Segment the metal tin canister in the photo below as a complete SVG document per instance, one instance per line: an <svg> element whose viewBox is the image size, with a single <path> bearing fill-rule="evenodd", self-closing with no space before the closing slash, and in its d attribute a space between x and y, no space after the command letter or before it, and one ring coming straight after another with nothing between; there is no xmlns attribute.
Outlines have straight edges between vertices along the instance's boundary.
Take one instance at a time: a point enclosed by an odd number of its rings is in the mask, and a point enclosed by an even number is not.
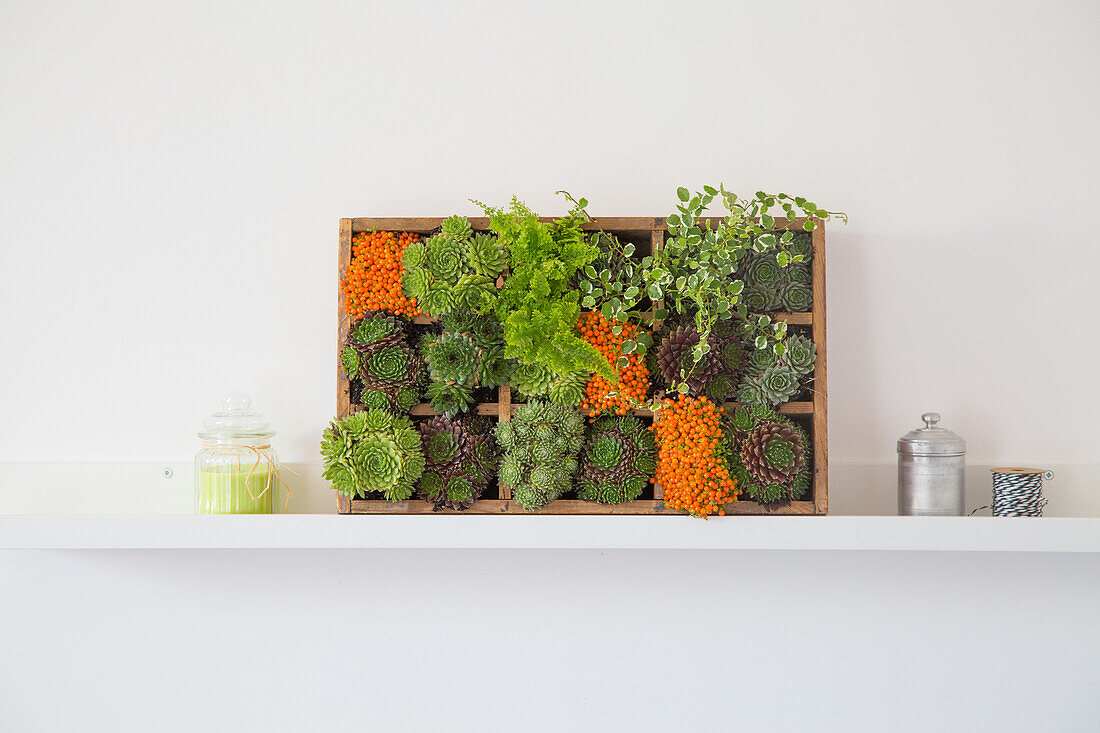
<svg viewBox="0 0 1100 733"><path fill-rule="evenodd" d="M965 490L965 440L953 432L937 425L940 419L939 413L930 412L922 415L925 426L911 431L897 441L898 463L898 515L939 516L962 516L964 512Z"/></svg>

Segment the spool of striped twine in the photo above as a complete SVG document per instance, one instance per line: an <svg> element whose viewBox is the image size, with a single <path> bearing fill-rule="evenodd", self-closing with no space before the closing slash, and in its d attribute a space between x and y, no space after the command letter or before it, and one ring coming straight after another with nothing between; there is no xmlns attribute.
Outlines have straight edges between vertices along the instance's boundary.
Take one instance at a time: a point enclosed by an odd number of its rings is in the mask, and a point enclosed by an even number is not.
<svg viewBox="0 0 1100 733"><path fill-rule="evenodd" d="M993 488L992 497L992 515L1000 517L1040 517L1048 500L1042 496L1043 480L1053 479L1053 471L1041 469L1009 467L991 467Z"/></svg>

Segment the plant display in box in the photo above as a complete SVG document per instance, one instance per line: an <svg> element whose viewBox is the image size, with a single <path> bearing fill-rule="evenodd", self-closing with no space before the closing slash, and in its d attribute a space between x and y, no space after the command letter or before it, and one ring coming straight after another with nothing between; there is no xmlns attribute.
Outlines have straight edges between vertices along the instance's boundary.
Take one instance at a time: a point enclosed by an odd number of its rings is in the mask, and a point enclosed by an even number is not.
<svg viewBox="0 0 1100 733"><path fill-rule="evenodd" d="M502 328L492 314L480 315L463 307L444 315L442 333L425 337L421 346L431 380L427 395L434 409L449 417L468 409L474 402L474 389L478 387L496 387L507 383L513 364L505 358Z"/></svg>
<svg viewBox="0 0 1100 733"><path fill-rule="evenodd" d="M801 427L760 405L735 409L727 424L727 440L730 447L730 459L732 471L742 492L760 503L774 505L804 498L810 486L809 457L811 445L808 437Z"/></svg>
<svg viewBox="0 0 1100 733"><path fill-rule="evenodd" d="M586 431L587 439L582 452L577 482L578 498L610 504L636 500L641 496L655 469L656 447L652 433L634 416L604 416L596 420Z"/></svg>
<svg viewBox="0 0 1100 733"><path fill-rule="evenodd" d="M806 312L812 308L812 279L809 263L812 252L810 233L799 232L794 234L789 246L791 261L785 268L779 265L778 254L772 251L748 253L737 275L746 283L742 299L750 312L777 311Z"/></svg>
<svg viewBox="0 0 1100 733"><path fill-rule="evenodd" d="M359 318L372 311L385 310L410 317L420 314L416 301L407 299L401 290L401 261L408 247L418 242L419 234L404 232L362 232L355 235L352 241L352 259L345 271L342 285L345 301L345 312Z"/></svg>
<svg viewBox="0 0 1100 733"><path fill-rule="evenodd" d="M694 516L705 518L712 514L724 515L723 506L737 498L739 493L728 467L726 437L721 424L722 411L704 397L691 398L679 393L676 398L663 400L652 427L656 434L658 449L656 480L663 487L665 505L672 509L687 511Z"/></svg>
<svg viewBox="0 0 1100 733"><path fill-rule="evenodd" d="M511 271L499 293L496 312L504 327L506 357L519 360L512 384L529 397L546 397L559 404L577 405L590 373L598 372L608 379L614 379L614 373L600 353L575 332L579 311L579 293L571 284L575 273L598 257L599 251L587 241L582 225L587 219L583 199L564 217L551 223L540 222L537 214L514 197L508 209L491 207L477 202L490 218L490 227L506 247Z"/></svg>
<svg viewBox="0 0 1100 733"><path fill-rule="evenodd" d="M501 486L511 489L512 497L527 511L535 510L559 498L571 488L577 465L577 454L583 442L584 422L575 408L539 400L534 401L516 408L512 420L499 423L496 427L497 440L505 452L499 468L498 478Z"/></svg>
<svg viewBox="0 0 1100 733"><path fill-rule="evenodd" d="M341 359L344 370L350 379L358 379L361 385L358 402L368 408L377 408L397 412L405 412L420 401L423 378L423 362L419 354L407 344L404 327L395 315L379 311L368 311L350 330L347 344L341 352Z"/></svg>
<svg viewBox="0 0 1100 733"><path fill-rule="evenodd" d="M600 312L587 312L582 314L577 326L582 337L599 351L616 372L616 379L610 380L599 374L593 374L585 386L585 395L579 405L593 417L604 411L614 412L620 415L644 403L649 388L649 369L643 356L636 348L644 339L651 341L649 334L633 323L621 321L610 321Z"/></svg>
<svg viewBox="0 0 1100 733"><path fill-rule="evenodd" d="M776 405L790 400L801 388L801 380L813 371L817 356L816 345L808 338L798 333L787 338L779 349L756 350L749 356L744 374L737 391L738 401L750 405L755 404Z"/></svg>
<svg viewBox="0 0 1100 733"><path fill-rule="evenodd" d="M412 496L414 484L420 477L425 465L420 436L407 417L393 415L381 409L369 409L332 422L324 432L321 447L323 462L323 476L339 494L354 498L378 494L391 501L406 500Z"/></svg>
<svg viewBox="0 0 1100 733"><path fill-rule="evenodd" d="M434 504L436 510L447 508L460 510L468 508L482 493L495 473L499 460L499 449L487 422L480 418L467 418L455 421L443 416L436 416L419 425L419 429L426 465L418 485L418 495Z"/></svg>
<svg viewBox="0 0 1100 733"><path fill-rule="evenodd" d="M719 405L735 397L740 378L746 367L749 355L734 331L732 322L728 320L716 322L702 358L697 364L694 360L694 352L702 337L692 320L674 319L665 326L654 360L662 380L671 391L692 395L704 395L711 401Z"/></svg>
<svg viewBox="0 0 1100 733"><path fill-rule="evenodd" d="M402 261L404 272L402 280L405 295L415 300L422 309L435 316L442 316L457 308L465 308L482 310L490 308L495 300L497 279L503 271L507 263L504 245L494 236L473 233L469 220L457 215L444 220L440 232L424 242L416 242L406 248Z"/></svg>
<svg viewBox="0 0 1100 733"><path fill-rule="evenodd" d="M690 392L690 379L697 370L705 369L712 328L721 320L737 318L751 331L749 342L757 349L782 349L787 324L757 314L771 305L771 296L763 293L758 284L782 278L805 278L801 267L809 255L803 239L796 239L795 231L775 231L776 221L772 213L778 207L788 219L804 218L801 226L807 233L816 227L815 219L826 220L836 216L846 221L846 214L828 211L803 198L759 191L747 199L722 188L705 187L694 195L685 188L677 189L677 212L666 219L670 236L659 251L641 261L648 295L654 301L663 299L670 310L693 317L698 338L691 347L688 363L681 363L677 389ZM714 199L719 197L729 213L715 225L703 216ZM799 281L787 296L793 306L807 301ZM753 263L754 290L748 289L746 279L734 275ZM773 272L770 258L753 259L760 254L772 254L777 271L797 264L795 275Z"/></svg>

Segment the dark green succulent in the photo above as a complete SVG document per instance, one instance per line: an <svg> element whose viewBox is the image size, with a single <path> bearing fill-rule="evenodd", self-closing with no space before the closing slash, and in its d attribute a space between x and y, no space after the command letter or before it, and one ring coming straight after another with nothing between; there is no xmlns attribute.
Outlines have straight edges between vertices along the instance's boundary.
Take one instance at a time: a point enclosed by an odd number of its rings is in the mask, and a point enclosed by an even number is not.
<svg viewBox="0 0 1100 733"><path fill-rule="evenodd" d="M437 412L453 417L457 412L464 411L473 403L473 390L478 387L496 387L508 382L513 362L504 358L502 330L492 314L479 315L467 309L457 309L443 317L443 331L439 334L426 337L421 346L432 382L428 390L428 397Z"/></svg>
<svg viewBox="0 0 1100 733"><path fill-rule="evenodd" d="M655 466L656 446L651 432L634 416L605 416L596 420L587 430L587 440L583 449L577 481L578 498L609 504L637 500L648 484Z"/></svg>
<svg viewBox="0 0 1100 733"><path fill-rule="evenodd" d="M798 262L788 265L787 270L787 277L789 282L796 283L800 283L808 286L812 284L812 275L810 265L804 262Z"/></svg>
<svg viewBox="0 0 1100 733"><path fill-rule="evenodd" d="M455 307L459 308L478 309L491 301L496 289L494 281L486 276L475 274L466 274L459 277L453 288L453 296Z"/></svg>
<svg viewBox="0 0 1100 733"><path fill-rule="evenodd" d="M812 254L812 241L811 234L807 232L796 232L788 248L791 256L803 256L802 262L808 263Z"/></svg>
<svg viewBox="0 0 1100 733"><path fill-rule="evenodd" d="M743 261L737 275L746 282L740 301L751 311L756 313L779 310L795 312L810 311L812 304L812 271L809 259L810 251L809 238L796 234L788 246L788 251L779 253L772 251L749 254ZM794 261L796 255L804 256L804 260Z"/></svg>
<svg viewBox="0 0 1100 733"><path fill-rule="evenodd" d="M759 377L751 377L747 376L743 378L738 387L737 394L737 401L746 404L757 404L765 402L764 392L760 382Z"/></svg>
<svg viewBox="0 0 1100 733"><path fill-rule="evenodd" d="M447 508L460 510L468 508L483 492L495 472L499 458L499 447L485 419L473 417L454 420L444 416L436 416L420 424L419 429L426 465L418 486L419 495L433 504L436 510Z"/></svg>
<svg viewBox="0 0 1100 733"><path fill-rule="evenodd" d="M726 425L726 442L731 471L743 496L766 505L773 505L806 498L810 485L809 458L811 447L807 433L796 424L761 406L757 405L751 408L739 408L729 415Z"/></svg>
<svg viewBox="0 0 1100 733"><path fill-rule="evenodd" d="M365 368L367 373L375 379L398 382L404 380L407 374L410 361L416 358L411 349L403 344L398 344L375 349L368 353Z"/></svg>
<svg viewBox="0 0 1100 733"><path fill-rule="evenodd" d="M372 494L380 494L389 501L407 500L412 494L414 484L420 477L425 465L419 435L408 418L395 416L381 409L371 409L351 414L341 420L334 420L324 432L321 447L324 466L323 475L339 493L352 498L362 498Z"/></svg>
<svg viewBox="0 0 1100 733"><path fill-rule="evenodd" d="M745 277L746 284L750 286L763 286L767 288L773 288L783 280L782 268L778 264L774 252L755 254L748 262Z"/></svg>
<svg viewBox="0 0 1100 733"><path fill-rule="evenodd" d="M805 312L811 310L813 297L811 286L798 282L788 282L782 289L780 293L780 305L785 310L793 312Z"/></svg>
<svg viewBox="0 0 1100 733"><path fill-rule="evenodd" d="M763 312L770 308L775 297L774 290L765 285L752 285L745 288L741 295L741 301L750 311L757 312Z"/></svg>
<svg viewBox="0 0 1100 733"><path fill-rule="evenodd" d="M404 325L395 316L382 312L367 312L350 330L348 343L341 353L341 361L345 371L358 388L352 390L352 396L358 405L403 413L419 402L423 381L423 362L420 356L406 344Z"/></svg>
<svg viewBox="0 0 1100 733"><path fill-rule="evenodd" d="M705 351L696 363L695 354L700 347L700 335L694 323L674 323L670 321L662 331L663 335L651 363L651 368L658 373L669 390L704 396L719 404L734 397L739 380L747 365L747 354L730 321L718 321L712 328Z"/></svg>
<svg viewBox="0 0 1100 733"><path fill-rule="evenodd" d="M533 511L561 497L571 486L577 467L577 453L583 441L584 424L578 411L573 408L540 400L534 400L516 409L511 420L499 423L496 428L496 438L505 452L501 462L498 478L502 486L511 490L512 498L528 511Z"/></svg>
<svg viewBox="0 0 1100 733"><path fill-rule="evenodd" d="M425 339L423 346L423 353L428 365L429 376L435 381L453 382L470 388L475 384L481 351L467 334L455 332L445 332L438 336Z"/></svg>

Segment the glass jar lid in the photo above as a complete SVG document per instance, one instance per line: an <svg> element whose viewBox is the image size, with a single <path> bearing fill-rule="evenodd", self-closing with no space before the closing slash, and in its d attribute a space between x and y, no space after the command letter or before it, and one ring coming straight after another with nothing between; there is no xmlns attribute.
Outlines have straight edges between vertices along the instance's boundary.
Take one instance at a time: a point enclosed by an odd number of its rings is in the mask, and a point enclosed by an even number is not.
<svg viewBox="0 0 1100 733"><path fill-rule="evenodd" d="M966 445L965 440L955 433L937 425L940 419L940 414L933 412L929 412L922 415L922 419L925 423L925 427L912 430L897 441L897 452L914 455L930 455L953 456L964 455L966 451Z"/></svg>
<svg viewBox="0 0 1100 733"><path fill-rule="evenodd" d="M244 439L268 438L276 434L271 430L269 421L260 413L252 411L250 397L244 392L231 392L224 395L222 401L222 410L213 413L204 420L204 430L197 435L205 440Z"/></svg>

